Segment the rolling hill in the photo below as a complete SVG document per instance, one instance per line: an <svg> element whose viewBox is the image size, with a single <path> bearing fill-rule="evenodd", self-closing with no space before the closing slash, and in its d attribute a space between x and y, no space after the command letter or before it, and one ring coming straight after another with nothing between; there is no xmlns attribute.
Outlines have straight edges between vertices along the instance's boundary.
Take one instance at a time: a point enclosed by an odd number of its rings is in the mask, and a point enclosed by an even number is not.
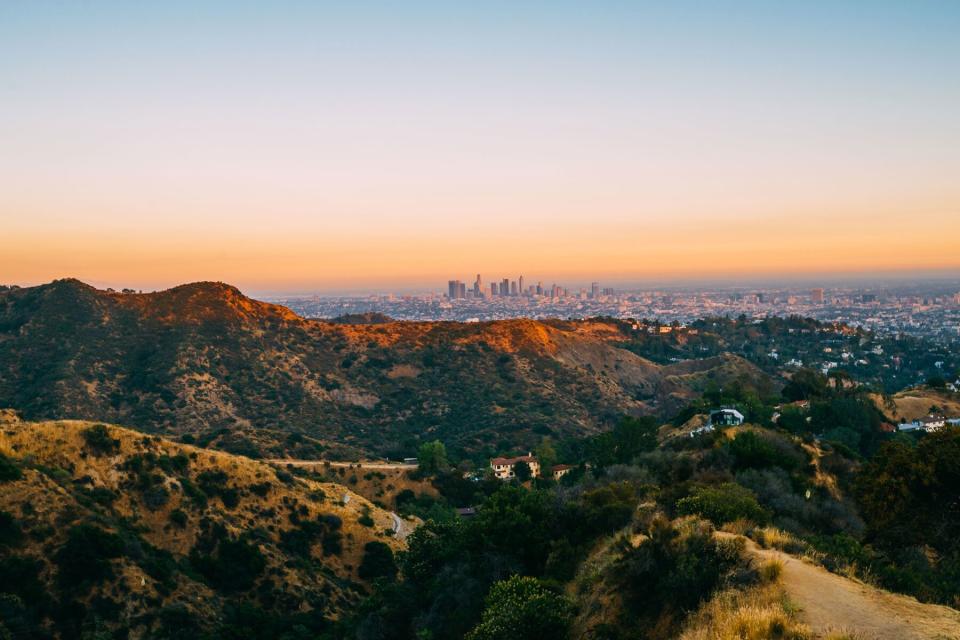
<svg viewBox="0 0 960 640"><path fill-rule="evenodd" d="M299 477L246 458L179 444L118 427L81 421L21 422L11 411L0 415L0 596L3 623L15 637L44 637L17 630L56 629L59 637L77 637L93 628L112 631L120 625L135 636L184 637L174 633L215 629L237 615L239 606L262 620L276 614L289 623L320 629L362 599L367 587L360 577L366 544L376 541L395 549L403 546L392 534L394 517L341 485Z"/></svg>
<svg viewBox="0 0 960 640"><path fill-rule="evenodd" d="M187 441L253 456L305 458L410 455L421 441L438 438L460 452L481 454L501 449L532 446L544 435L562 436L595 433L623 413L670 415L711 383L723 385L734 380L770 385L766 374L739 357L724 354L705 359L658 365L622 347L627 338L620 323L602 321L553 321L511 320L481 323L419 322L342 323L305 320L283 307L253 300L223 283L195 283L156 293L138 294L99 290L75 280L60 280L43 286L0 290L0 406L14 407L29 419L79 418L122 423L146 432L185 437Z"/></svg>

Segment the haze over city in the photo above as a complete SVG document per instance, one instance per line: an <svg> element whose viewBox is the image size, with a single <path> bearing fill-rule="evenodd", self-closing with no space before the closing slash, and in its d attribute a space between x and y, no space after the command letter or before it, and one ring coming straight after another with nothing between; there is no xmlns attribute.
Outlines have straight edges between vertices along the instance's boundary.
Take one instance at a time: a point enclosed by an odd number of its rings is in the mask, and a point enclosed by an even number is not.
<svg viewBox="0 0 960 640"><path fill-rule="evenodd" d="M958 273L960 263L960 54L960 4L882 2L742 3L740 13L718 3L483 4L482 9L438 2L366 7L308 3L4 3L0 8L0 217L3 229L0 281L27 286L71 275L102 286L154 289L194 280L226 280L248 291L348 291L440 289L449 278L504 272L571 283L863 276Z"/></svg>

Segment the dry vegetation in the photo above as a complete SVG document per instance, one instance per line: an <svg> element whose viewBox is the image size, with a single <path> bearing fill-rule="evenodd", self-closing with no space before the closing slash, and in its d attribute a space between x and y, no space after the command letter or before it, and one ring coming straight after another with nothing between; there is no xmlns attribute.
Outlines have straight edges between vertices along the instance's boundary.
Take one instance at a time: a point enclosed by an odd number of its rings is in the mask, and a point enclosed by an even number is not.
<svg viewBox="0 0 960 640"><path fill-rule="evenodd" d="M681 640L807 640L813 637L808 628L797 620L797 613L794 606L790 603L782 586L773 580L760 585L741 590L729 589L722 591L692 615L680 637Z"/></svg>
<svg viewBox="0 0 960 640"><path fill-rule="evenodd" d="M871 397L880 411L889 416L892 420L906 422L927 416L933 410L938 413L943 413L950 417L960 416L960 394L922 387L903 390L886 398L875 393Z"/></svg>
<svg viewBox="0 0 960 640"><path fill-rule="evenodd" d="M379 541L396 550L403 544L392 537L393 516L342 485L299 477L246 458L175 443L117 427L79 421L22 422L6 411L0 421L0 452L21 469L19 479L0 483L0 511L12 515L19 535L4 555L38 563L38 576L49 592L79 603L88 610L97 602L109 601L121 609L117 619L149 629L157 611L180 607L198 619L218 619L225 596L240 598L265 609L321 612L324 617L335 618L363 597L364 587L358 573L368 541ZM58 551L77 543L78 531L121 542L100 568L100 580L86 568L75 585L65 586L64 577L69 567Z"/></svg>

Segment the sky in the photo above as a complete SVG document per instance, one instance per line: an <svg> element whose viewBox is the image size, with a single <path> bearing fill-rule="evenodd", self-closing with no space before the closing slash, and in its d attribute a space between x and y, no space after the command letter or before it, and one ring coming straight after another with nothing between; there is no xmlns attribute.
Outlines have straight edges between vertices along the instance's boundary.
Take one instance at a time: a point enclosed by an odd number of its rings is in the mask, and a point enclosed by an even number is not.
<svg viewBox="0 0 960 640"><path fill-rule="evenodd" d="M69 276L104 286L152 289L198 280L223 280L249 290L281 292L445 288L445 280L526 276L529 281L644 281L960 271L960 3L953 0L758 2L242 2L64 2L0 0L0 283L29 285Z"/></svg>

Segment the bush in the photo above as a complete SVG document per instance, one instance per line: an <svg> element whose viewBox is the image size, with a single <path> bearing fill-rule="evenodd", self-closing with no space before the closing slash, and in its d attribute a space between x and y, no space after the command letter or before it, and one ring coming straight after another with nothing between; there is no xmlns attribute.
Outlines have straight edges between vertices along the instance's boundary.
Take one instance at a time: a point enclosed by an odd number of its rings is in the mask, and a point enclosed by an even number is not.
<svg viewBox="0 0 960 640"><path fill-rule="evenodd" d="M498 582L490 589L480 623L466 635L466 640L553 640L566 637L572 620L573 608L563 597L548 589L536 578L514 575L508 579Z"/></svg>
<svg viewBox="0 0 960 640"><path fill-rule="evenodd" d="M108 427L103 424L95 424L82 431L82 436L88 448L95 455L109 455L114 454L119 451L120 441L111 437Z"/></svg>
<svg viewBox="0 0 960 640"><path fill-rule="evenodd" d="M18 480L22 478L22 472L19 467L14 464L8 457L1 453L0 454L0 483L14 481Z"/></svg>
<svg viewBox="0 0 960 640"><path fill-rule="evenodd" d="M713 528L706 522L690 519L673 522L659 516L652 521L647 531L649 537L636 547L624 541L620 560L613 566L612 571L622 591L627 609L624 614L627 619L646 621L648 625L656 625L658 619L669 621L693 609L722 585L724 578L740 565L743 545L741 540L723 540L715 537Z"/></svg>
<svg viewBox="0 0 960 640"><path fill-rule="evenodd" d="M250 589L266 567L266 560L257 547L242 538L237 540L221 539L218 544L215 555L203 555L196 549L191 552L190 560L210 586L225 592L244 591Z"/></svg>
<svg viewBox="0 0 960 640"><path fill-rule="evenodd" d="M8 512L4 511L0 511L0 549L17 545L20 543L23 537L23 533L16 519Z"/></svg>
<svg viewBox="0 0 960 640"><path fill-rule="evenodd" d="M183 510L179 509L175 509L170 512L169 517L171 523L178 527L182 529L186 526L188 520L188 516Z"/></svg>
<svg viewBox="0 0 960 640"><path fill-rule="evenodd" d="M169 500L169 491L161 484L150 487L144 492L142 496L143 501L146 508L151 511L155 511L166 505Z"/></svg>
<svg viewBox="0 0 960 640"><path fill-rule="evenodd" d="M784 568L784 564L781 560L771 559L760 566L759 571L759 576L763 582L776 582L780 577Z"/></svg>
<svg viewBox="0 0 960 640"><path fill-rule="evenodd" d="M692 495L681 499L677 503L677 512L682 515L698 515L708 519L719 525L741 519L751 520L758 523L765 523L769 517L767 513L760 505L752 491L734 483L724 483L719 485L697 488Z"/></svg>
<svg viewBox="0 0 960 640"><path fill-rule="evenodd" d="M68 533L67 542L52 556L58 567L58 580L64 588L76 588L100 582L113 576L111 560L120 557L124 547L122 539L118 535L88 524L73 527Z"/></svg>
<svg viewBox="0 0 960 640"><path fill-rule="evenodd" d="M378 578L386 578L392 580L397 574L397 567L392 549L385 543L377 541L371 541L364 546L364 557L358 569L358 574L360 578L367 580Z"/></svg>
<svg viewBox="0 0 960 640"><path fill-rule="evenodd" d="M803 455L796 451L791 443L771 435L762 435L752 431L742 431L728 445L729 451L734 457L734 469L760 469L772 467L778 467L789 470L799 469L804 461Z"/></svg>

